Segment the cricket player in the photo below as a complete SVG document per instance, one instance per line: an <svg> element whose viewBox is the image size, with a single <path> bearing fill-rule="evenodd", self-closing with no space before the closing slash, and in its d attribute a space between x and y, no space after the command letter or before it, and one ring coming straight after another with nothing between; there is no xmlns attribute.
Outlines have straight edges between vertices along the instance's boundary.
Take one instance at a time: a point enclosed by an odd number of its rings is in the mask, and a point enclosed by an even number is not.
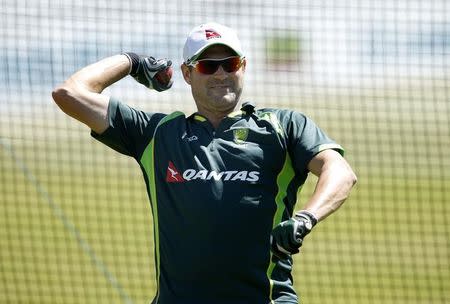
<svg viewBox="0 0 450 304"><path fill-rule="evenodd" d="M134 158L141 168L149 197L153 215L157 290L152 304L179 304L299 303L299 298L293 288L292 268L293 264L292 254L298 253L305 237L316 224L338 209L348 196L356 180L355 174L344 158L341 146L331 139L309 118L301 113L286 109L258 108L252 103L241 103L247 61L236 32L230 28L216 23L207 23L196 27L189 33L184 46L181 70L185 81L190 88L198 111L187 117L182 111L168 114L143 112L102 93L105 88L129 75L148 88L163 92L172 86L172 63L168 60L138 55L131 52L113 56L82 68L53 91L53 99L63 111L88 126L93 137L119 152ZM297 194L310 172L318 177L315 190L302 206L296 209Z"/></svg>

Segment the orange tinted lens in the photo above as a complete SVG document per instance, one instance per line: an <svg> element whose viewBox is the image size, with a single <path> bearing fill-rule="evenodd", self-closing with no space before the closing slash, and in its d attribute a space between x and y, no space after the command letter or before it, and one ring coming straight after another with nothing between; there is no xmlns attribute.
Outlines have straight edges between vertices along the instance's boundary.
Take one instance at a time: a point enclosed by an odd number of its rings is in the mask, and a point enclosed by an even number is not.
<svg viewBox="0 0 450 304"><path fill-rule="evenodd" d="M239 57L233 57L227 59L222 62L222 66L225 71L229 73L234 72L235 72L240 68L241 64L241 58Z"/></svg>
<svg viewBox="0 0 450 304"><path fill-rule="evenodd" d="M241 58L236 56L237 57L231 57L223 60L219 60L207 59L199 60L195 66L198 71L203 74L213 74L218 70L219 66L223 66L222 67L225 71L229 73L237 71L240 68L241 64Z"/></svg>
<svg viewBox="0 0 450 304"><path fill-rule="evenodd" d="M217 70L220 65L221 61L209 60L201 60L197 62L196 66L195 66L198 71L203 74L214 74Z"/></svg>

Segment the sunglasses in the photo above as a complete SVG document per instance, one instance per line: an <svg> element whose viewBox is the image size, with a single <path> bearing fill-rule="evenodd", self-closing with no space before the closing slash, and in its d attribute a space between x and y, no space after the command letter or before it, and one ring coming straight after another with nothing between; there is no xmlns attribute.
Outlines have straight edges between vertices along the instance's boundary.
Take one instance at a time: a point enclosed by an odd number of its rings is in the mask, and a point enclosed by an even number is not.
<svg viewBox="0 0 450 304"><path fill-rule="evenodd" d="M203 74L209 75L213 74L217 71L220 65L227 73L237 72L242 65L243 61L245 57L233 56L227 58L219 59L204 59L198 60L188 64L188 65L193 67L199 72Z"/></svg>

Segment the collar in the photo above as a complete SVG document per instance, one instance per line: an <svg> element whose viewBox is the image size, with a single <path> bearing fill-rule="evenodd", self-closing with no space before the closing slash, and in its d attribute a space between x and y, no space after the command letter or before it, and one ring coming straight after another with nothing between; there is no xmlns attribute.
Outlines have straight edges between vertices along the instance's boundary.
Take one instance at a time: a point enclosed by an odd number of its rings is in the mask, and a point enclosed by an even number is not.
<svg viewBox="0 0 450 304"><path fill-rule="evenodd" d="M242 116L246 115L250 115L254 113L255 111L255 106L253 102L244 102L239 110L234 111L229 114L225 117L234 118L240 115ZM192 114L189 118L193 119L196 121L203 122L208 121L208 119L199 113L197 112Z"/></svg>

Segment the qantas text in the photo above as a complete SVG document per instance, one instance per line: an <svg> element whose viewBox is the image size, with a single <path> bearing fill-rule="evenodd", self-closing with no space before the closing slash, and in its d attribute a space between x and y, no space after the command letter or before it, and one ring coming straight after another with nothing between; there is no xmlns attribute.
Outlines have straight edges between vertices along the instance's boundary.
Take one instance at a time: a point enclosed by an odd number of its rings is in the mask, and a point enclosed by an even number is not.
<svg viewBox="0 0 450 304"><path fill-rule="evenodd" d="M202 170L186 169L182 175L183 179L187 181L199 179L202 180L213 180L220 181L218 180L229 181L242 181L255 182L259 180L259 176L260 172L254 171L226 171L218 172L214 171Z"/></svg>

